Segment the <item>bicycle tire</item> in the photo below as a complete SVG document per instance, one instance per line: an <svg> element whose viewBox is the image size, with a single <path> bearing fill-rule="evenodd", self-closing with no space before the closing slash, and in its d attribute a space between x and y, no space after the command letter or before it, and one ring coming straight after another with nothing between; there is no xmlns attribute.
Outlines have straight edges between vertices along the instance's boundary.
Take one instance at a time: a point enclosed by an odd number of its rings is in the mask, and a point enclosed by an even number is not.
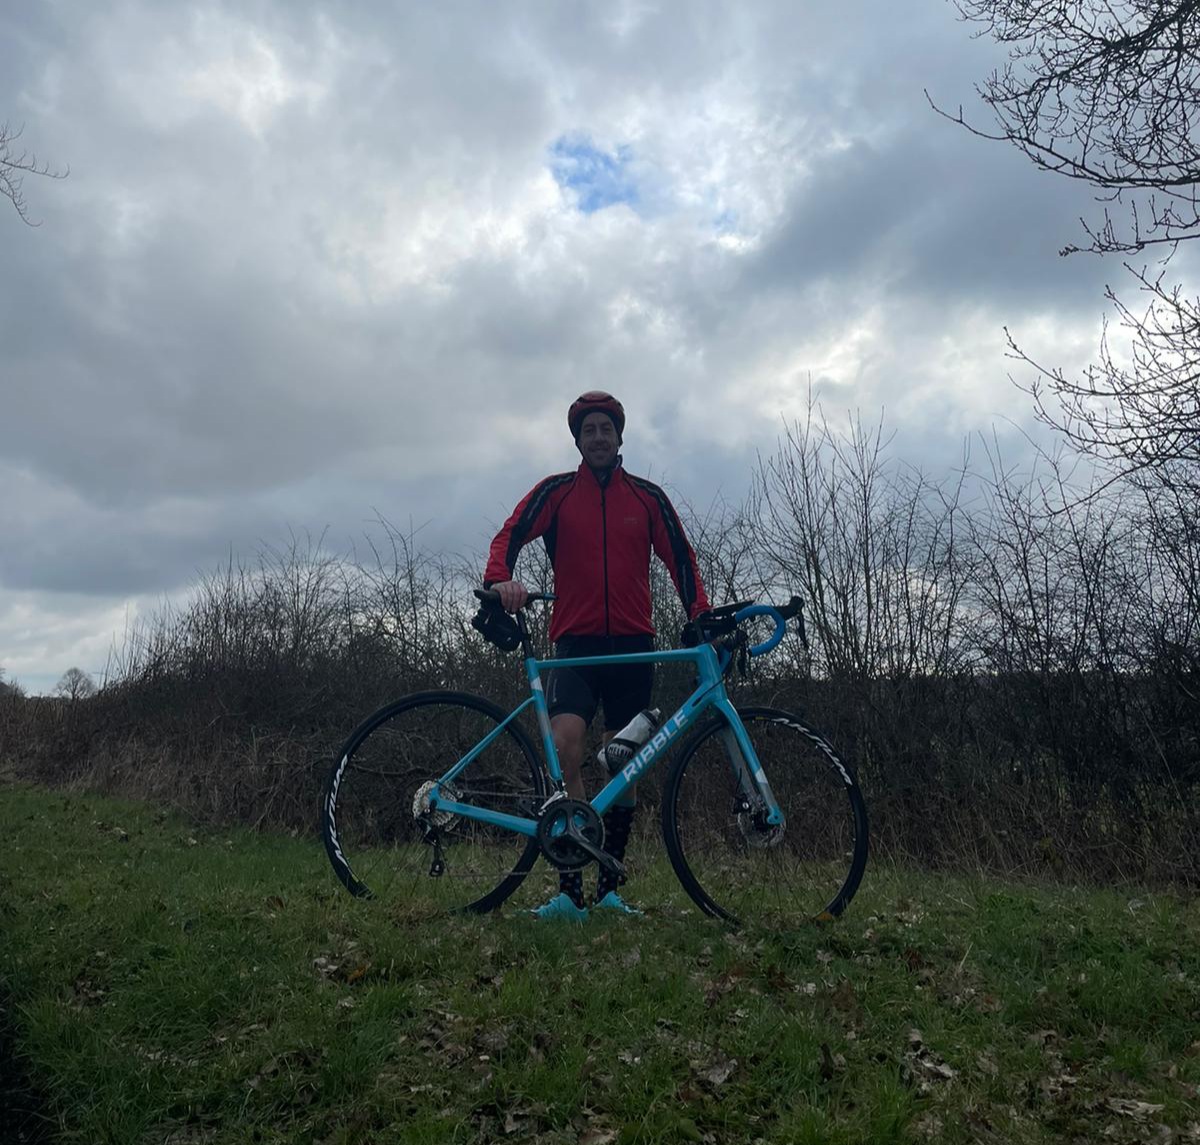
<svg viewBox="0 0 1200 1145"><path fill-rule="evenodd" d="M733 734L724 716L705 723L684 746L669 773L662 806L662 827L667 851L677 876L689 896L705 913L738 924L749 921L788 926L807 919L829 919L843 913L861 882L869 850L866 804L853 773L825 739L798 716L781 710L756 706L737 710L787 821L778 835L743 809L737 767L731 760L727 745Z"/></svg>
<svg viewBox="0 0 1200 1145"><path fill-rule="evenodd" d="M351 894L414 906L481 912L493 910L516 890L539 856L536 839L453 815L437 829L445 870L434 874L435 852L415 808L421 789L440 777L509 715L491 701L472 694L446 691L412 693L376 711L354 730L343 745L328 780L322 807L322 832L327 855L339 880ZM460 801L532 817L548 793L541 759L526 731L514 721L452 785Z"/></svg>

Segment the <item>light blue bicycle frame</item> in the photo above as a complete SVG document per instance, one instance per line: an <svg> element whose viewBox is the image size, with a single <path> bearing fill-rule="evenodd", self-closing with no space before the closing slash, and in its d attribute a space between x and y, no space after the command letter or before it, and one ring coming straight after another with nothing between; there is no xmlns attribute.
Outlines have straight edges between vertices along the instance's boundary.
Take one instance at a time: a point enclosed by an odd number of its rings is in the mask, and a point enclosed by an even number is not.
<svg viewBox="0 0 1200 1145"><path fill-rule="evenodd" d="M548 707L540 675L542 670L597 665L693 662L700 678L696 690L589 803L602 816L703 712L712 707L724 716L727 723L726 743L734 769L744 763L765 806L767 824L782 827L784 818L744 726L724 688L724 671L731 655L724 650L719 654L709 643L694 648L603 656L542 660L530 657L525 662L532 695L440 777L429 797L429 808L452 813L532 837L537 835L537 820L504 813L441 797L441 784L451 784L527 707L534 706L541 734L548 773L555 789L547 804L564 794L562 769L552 737ZM773 615L777 625L775 634L765 642L747 649L752 656L772 650L782 637L785 622L771 606L754 605L741 610L734 619L740 621L759 615Z"/></svg>

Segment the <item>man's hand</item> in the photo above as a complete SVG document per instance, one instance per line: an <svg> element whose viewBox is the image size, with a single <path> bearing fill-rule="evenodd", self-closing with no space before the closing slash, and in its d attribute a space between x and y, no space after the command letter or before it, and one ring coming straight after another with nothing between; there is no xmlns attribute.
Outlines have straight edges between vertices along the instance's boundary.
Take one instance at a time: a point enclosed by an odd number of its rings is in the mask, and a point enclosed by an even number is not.
<svg viewBox="0 0 1200 1145"><path fill-rule="evenodd" d="M528 596L528 590L518 581L512 581L495 583L489 587L499 595L501 604L506 611L512 613L517 611L526 603Z"/></svg>
<svg viewBox="0 0 1200 1145"><path fill-rule="evenodd" d="M709 640L710 636L706 628L705 620L711 615L706 611L700 613L694 618L683 626L680 635L680 643L682 647L694 647Z"/></svg>

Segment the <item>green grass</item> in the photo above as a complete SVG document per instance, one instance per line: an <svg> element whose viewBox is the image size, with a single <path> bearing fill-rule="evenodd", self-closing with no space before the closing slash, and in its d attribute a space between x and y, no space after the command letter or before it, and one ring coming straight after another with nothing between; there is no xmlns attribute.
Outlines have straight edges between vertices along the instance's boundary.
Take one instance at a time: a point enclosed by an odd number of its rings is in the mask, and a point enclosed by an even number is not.
<svg viewBox="0 0 1200 1145"><path fill-rule="evenodd" d="M646 853L628 895L648 908L644 919L593 918L584 926L536 924L515 907L484 918L434 917L348 897L333 878L318 840L201 830L148 807L11 786L0 791L0 989L10 1002L12 1038L60 1142L558 1142L622 1145L644 1142L1200 1141L1200 906L1171 896L920 875L874 866L845 919L788 933L729 930L699 914L680 893L662 859Z"/></svg>

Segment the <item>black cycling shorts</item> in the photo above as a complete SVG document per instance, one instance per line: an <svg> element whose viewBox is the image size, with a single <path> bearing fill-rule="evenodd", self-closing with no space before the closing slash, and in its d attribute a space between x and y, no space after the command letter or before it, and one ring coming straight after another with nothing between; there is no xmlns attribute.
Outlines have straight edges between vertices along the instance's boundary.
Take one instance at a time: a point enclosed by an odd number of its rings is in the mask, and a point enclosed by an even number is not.
<svg viewBox="0 0 1200 1145"><path fill-rule="evenodd" d="M653 684L654 664L597 665L574 668L551 669L545 689L550 716L567 713L578 715L590 724L599 706L604 706L604 730L618 732L642 709L649 707ZM566 635L555 644L555 657L563 658L648 652L654 649L653 637L648 635L608 636L578 636Z"/></svg>

